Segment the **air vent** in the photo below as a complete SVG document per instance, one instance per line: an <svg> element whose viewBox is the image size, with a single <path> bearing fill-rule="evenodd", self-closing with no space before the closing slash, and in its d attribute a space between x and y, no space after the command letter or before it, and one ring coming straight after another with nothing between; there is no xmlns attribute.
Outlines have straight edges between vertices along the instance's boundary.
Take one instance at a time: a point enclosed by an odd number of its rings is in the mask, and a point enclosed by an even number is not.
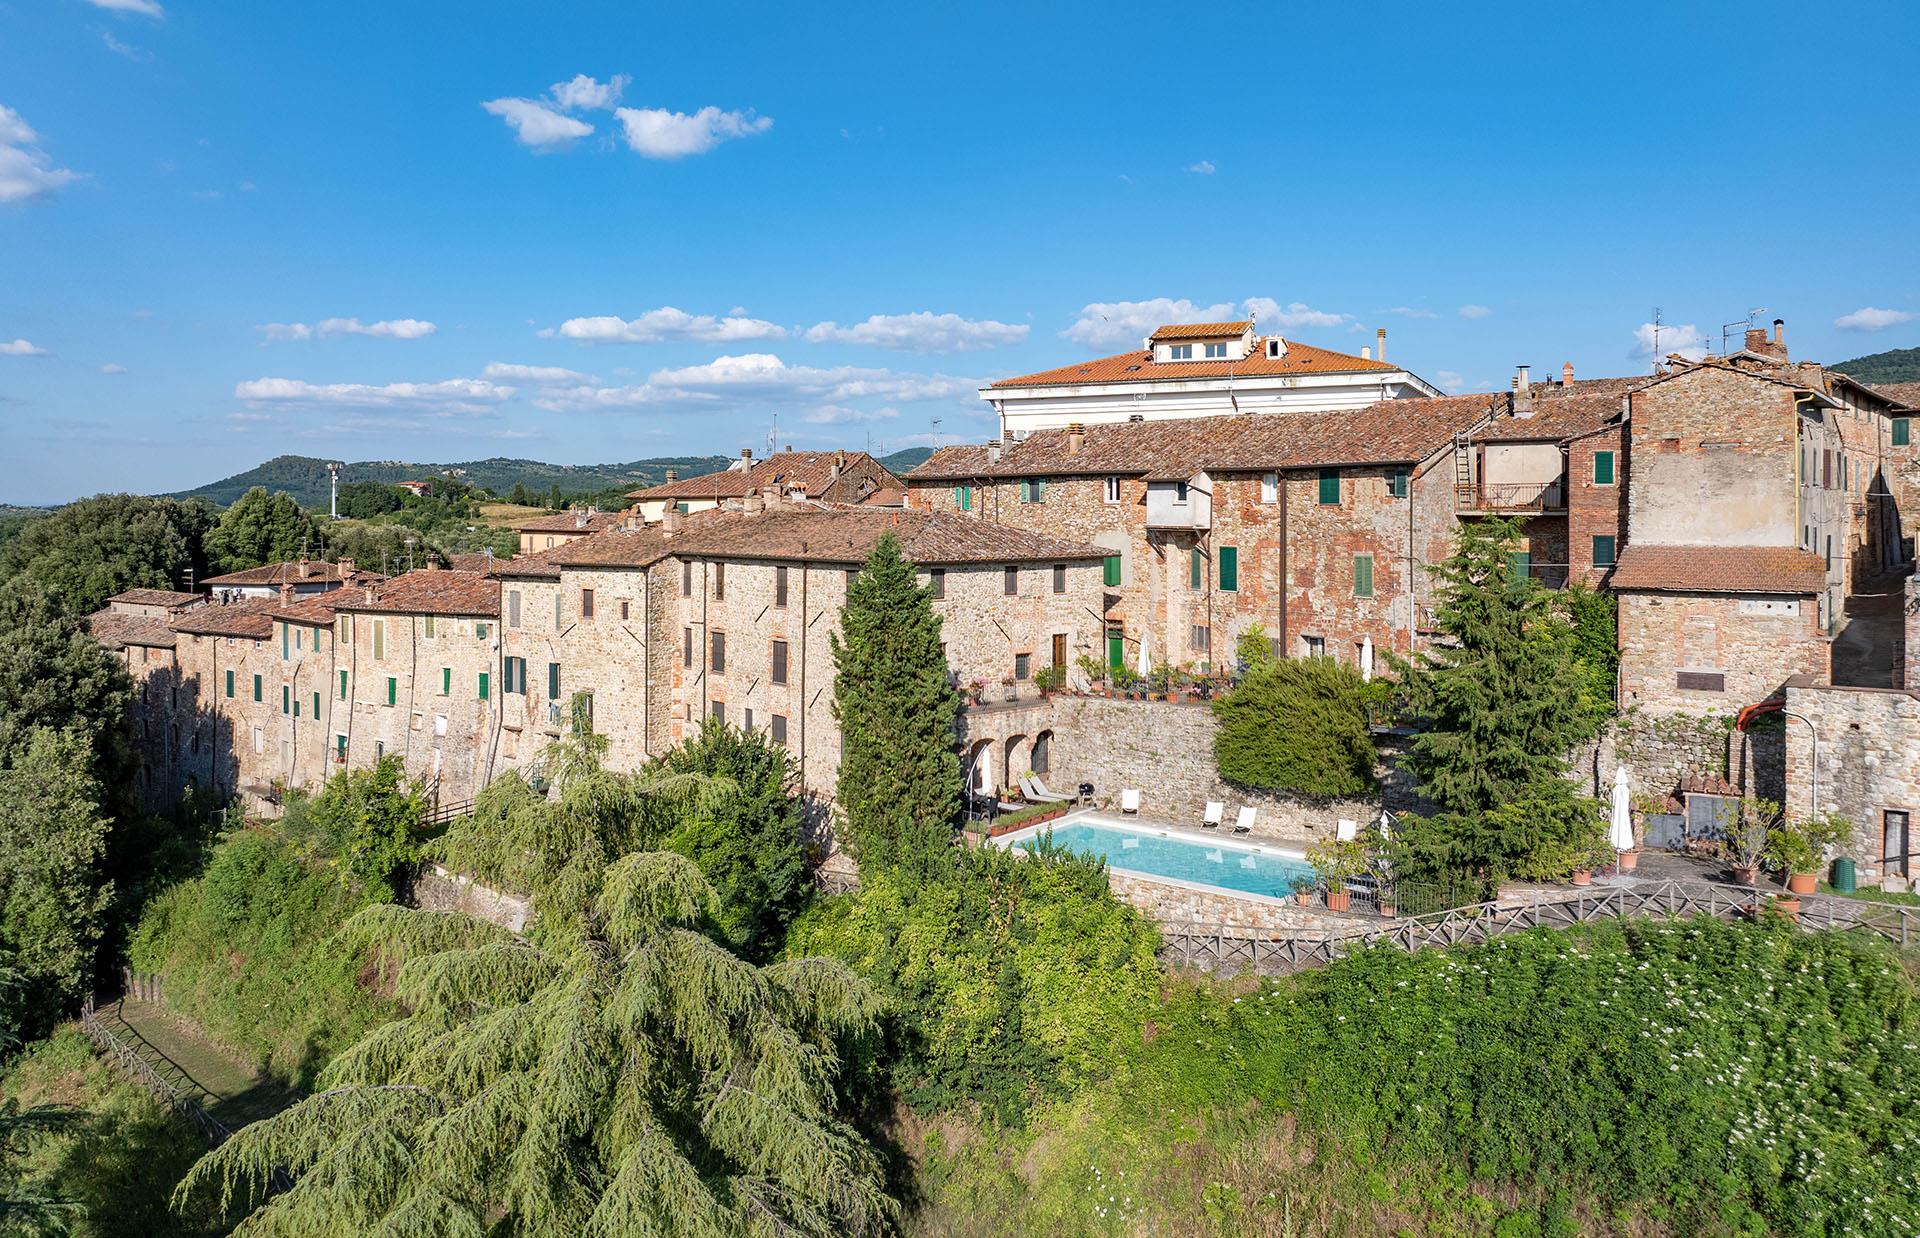
<svg viewBox="0 0 1920 1238"><path fill-rule="evenodd" d="M1145 419L1144 414L1137 413L1133 413L1128 416L1128 422L1144 422Z"/></svg>

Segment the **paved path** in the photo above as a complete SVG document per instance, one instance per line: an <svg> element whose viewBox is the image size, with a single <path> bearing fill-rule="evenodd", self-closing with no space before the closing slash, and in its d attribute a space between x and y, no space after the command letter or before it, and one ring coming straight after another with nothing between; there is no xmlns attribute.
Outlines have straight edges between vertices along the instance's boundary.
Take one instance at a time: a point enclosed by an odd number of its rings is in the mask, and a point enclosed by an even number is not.
<svg viewBox="0 0 1920 1238"><path fill-rule="evenodd" d="M1893 666L1904 620L1904 579L1895 578L1849 596L1844 605L1845 622L1833 641L1831 652L1831 680L1837 686L1893 688Z"/></svg>
<svg viewBox="0 0 1920 1238"><path fill-rule="evenodd" d="M196 1033L187 1021L152 1003L128 997L96 1009L97 1016L109 1032L141 1057L153 1070L187 1096L198 1101L216 1120L233 1129L278 1112L297 1100L293 1094Z"/></svg>

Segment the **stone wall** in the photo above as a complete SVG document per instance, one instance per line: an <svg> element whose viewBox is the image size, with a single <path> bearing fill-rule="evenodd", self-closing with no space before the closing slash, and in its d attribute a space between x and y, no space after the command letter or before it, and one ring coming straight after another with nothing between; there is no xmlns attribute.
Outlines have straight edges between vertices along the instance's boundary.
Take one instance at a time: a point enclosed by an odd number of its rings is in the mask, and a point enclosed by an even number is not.
<svg viewBox="0 0 1920 1238"><path fill-rule="evenodd" d="M531 900L523 896L508 894L480 884L471 877L454 873L438 865L431 865L417 876L412 887L412 903L423 910L458 911L518 933L523 931L531 914Z"/></svg>
<svg viewBox="0 0 1920 1238"><path fill-rule="evenodd" d="M1784 792L1782 741L1778 725L1757 724L1750 732L1735 731L1733 714L1716 711L1693 713L1671 711L1651 712L1635 710L1619 717L1600 735L1571 754L1568 772L1585 793L1603 799L1609 795L1617 767L1626 767L1634 795L1676 796L1682 786L1722 783L1735 790L1780 799Z"/></svg>
<svg viewBox="0 0 1920 1238"><path fill-rule="evenodd" d="M1920 693L1906 690L1839 687L1796 680L1786 687L1786 709L1811 721L1811 729L1797 719L1786 719L1787 812L1797 816L1813 811L1837 811L1854 824L1854 837L1842 852L1854 858L1862 881L1878 882L1892 865L1884 864L1888 813L1907 814L1909 850L1920 838L1914 819L1920 812ZM1905 876L1920 874L1920 863L1908 861ZM1818 740L1818 763L1814 762L1815 735Z"/></svg>
<svg viewBox="0 0 1920 1238"><path fill-rule="evenodd" d="M1319 907L1303 907L1276 901L1257 901L1146 880L1119 873L1109 873L1110 885L1116 898L1136 908L1150 921L1172 925L1196 924L1279 933L1295 933L1305 930L1338 930L1376 926L1383 922L1373 918L1336 914Z"/></svg>
<svg viewBox="0 0 1920 1238"><path fill-rule="evenodd" d="M1737 596L1728 594L1635 592L1619 595L1620 705L1656 711L1700 712L1714 708L1729 713L1773 695L1788 678L1797 675L1828 676L1830 644L1820 632L1815 598ZM1682 672L1719 675L1718 687L1681 687Z"/></svg>
<svg viewBox="0 0 1920 1238"><path fill-rule="evenodd" d="M1613 536L1617 553L1625 544L1626 512L1629 477L1625 435L1620 424L1569 441L1567 460L1568 507L1567 524L1569 578L1599 587L1611 570L1611 566L1593 563L1593 539L1596 535ZM1595 482L1595 457L1598 452L1614 452L1613 484Z"/></svg>

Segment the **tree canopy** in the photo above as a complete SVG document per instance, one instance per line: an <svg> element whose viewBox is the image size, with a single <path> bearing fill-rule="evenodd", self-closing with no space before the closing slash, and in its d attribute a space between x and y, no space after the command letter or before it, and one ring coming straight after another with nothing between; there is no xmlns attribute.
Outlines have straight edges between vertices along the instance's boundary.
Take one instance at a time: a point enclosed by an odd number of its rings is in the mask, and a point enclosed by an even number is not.
<svg viewBox="0 0 1920 1238"><path fill-rule="evenodd" d="M196 580L206 572L204 539L213 526L214 510L202 500L180 500L113 494L79 500L30 523L0 548L0 578L28 577L70 613L84 615L102 607L108 597L131 588L183 589L190 570Z"/></svg>
<svg viewBox="0 0 1920 1238"><path fill-rule="evenodd" d="M830 638L836 666L834 713L840 725L842 754L837 786L848 846L864 865L898 865L917 872L933 872L946 864L960 805L961 774L955 732L960 702L941 649L941 621L897 541L890 534L882 537L849 587L839 631Z"/></svg>
<svg viewBox="0 0 1920 1238"><path fill-rule="evenodd" d="M1358 671L1324 658L1278 659L1259 655L1266 647L1263 638L1241 658L1248 669L1239 683L1211 706L1219 724L1215 739L1216 762L1221 778L1242 786L1323 796L1356 796L1374 789L1377 753L1368 724L1366 685Z"/></svg>
<svg viewBox="0 0 1920 1238"><path fill-rule="evenodd" d="M222 513L216 526L207 537L207 554L219 572L230 572L306 556L317 558L322 554L321 538L313 518L286 492L268 493L264 487L255 486Z"/></svg>

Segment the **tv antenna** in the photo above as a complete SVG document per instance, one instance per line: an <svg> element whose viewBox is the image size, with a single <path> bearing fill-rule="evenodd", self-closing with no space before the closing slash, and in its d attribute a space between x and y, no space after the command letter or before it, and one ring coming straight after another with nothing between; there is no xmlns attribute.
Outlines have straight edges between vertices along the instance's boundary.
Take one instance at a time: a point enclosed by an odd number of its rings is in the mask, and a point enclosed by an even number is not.
<svg viewBox="0 0 1920 1238"><path fill-rule="evenodd" d="M1660 371L1661 354L1660 349L1660 338L1663 322L1663 312L1661 307L1656 306L1653 310L1651 349L1653 372L1657 375Z"/></svg>
<svg viewBox="0 0 1920 1238"><path fill-rule="evenodd" d="M942 446L939 435L942 422L942 418L937 416L930 419L935 448L938 449Z"/></svg>
<svg viewBox="0 0 1920 1238"><path fill-rule="evenodd" d="M1744 331L1752 328L1754 319L1768 312L1765 307L1757 307L1749 310L1744 320L1727 323L1722 325L1722 356L1730 355L1728 346L1729 334L1732 329L1738 327Z"/></svg>

